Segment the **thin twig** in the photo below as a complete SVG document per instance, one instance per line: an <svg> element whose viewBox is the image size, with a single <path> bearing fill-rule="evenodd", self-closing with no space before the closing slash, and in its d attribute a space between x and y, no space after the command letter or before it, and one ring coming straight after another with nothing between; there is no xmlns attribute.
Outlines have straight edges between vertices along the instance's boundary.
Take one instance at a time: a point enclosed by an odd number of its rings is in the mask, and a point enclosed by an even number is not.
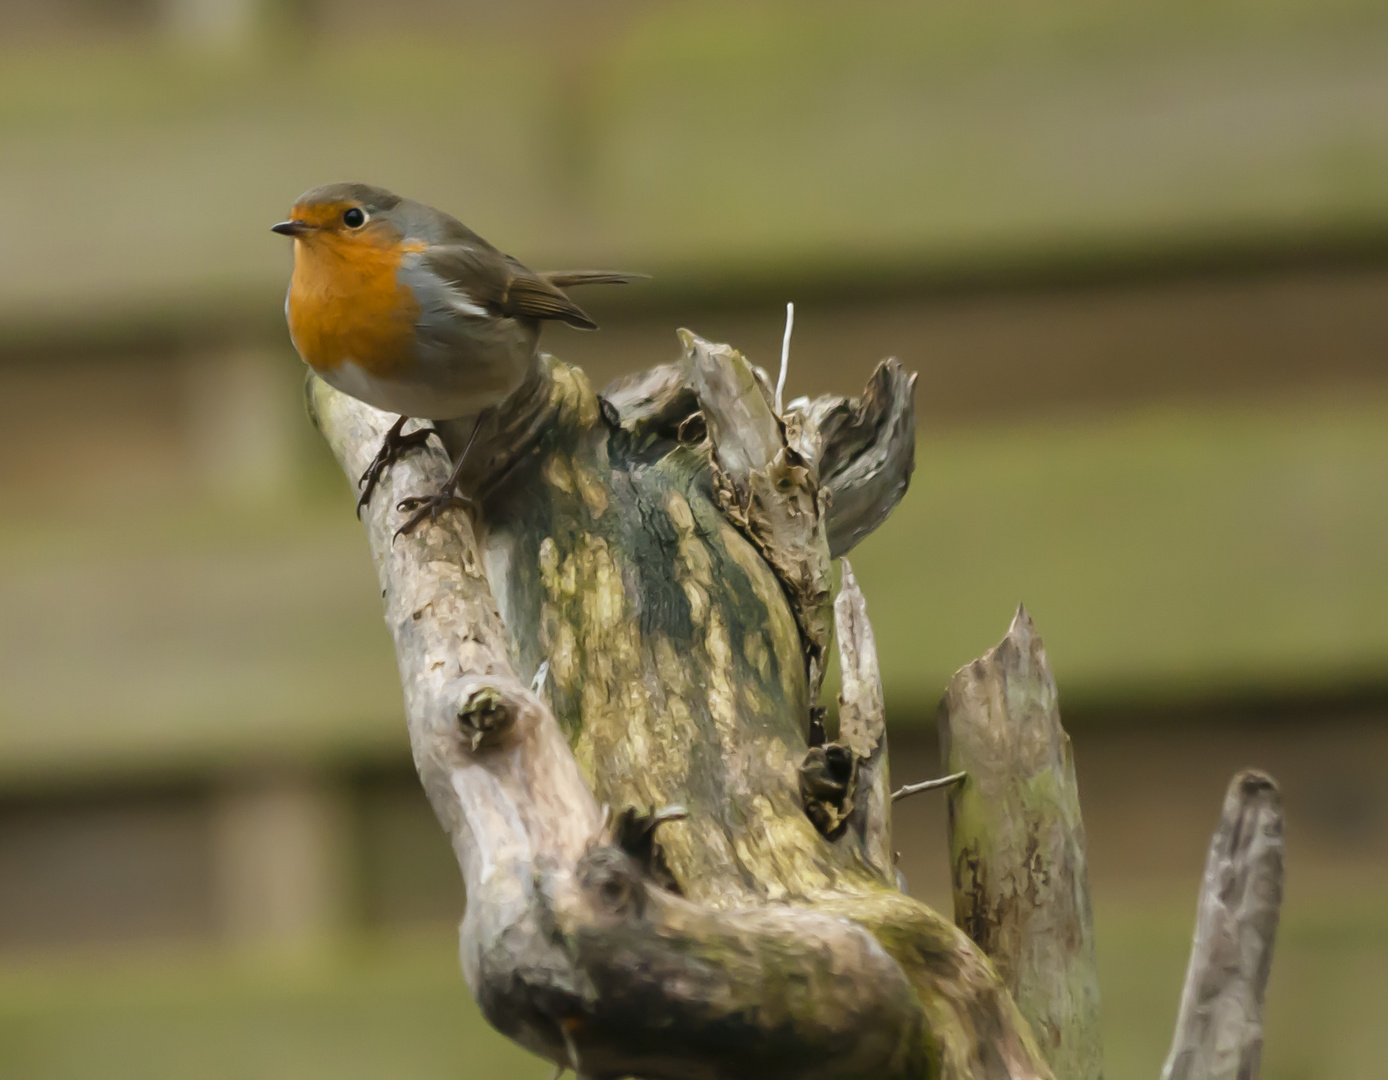
<svg viewBox="0 0 1388 1080"><path fill-rule="evenodd" d="M775 392L775 410L778 416L783 413L783 392L788 371L789 349L793 326L794 316L794 303L788 302L780 365Z"/></svg>
<svg viewBox="0 0 1388 1080"><path fill-rule="evenodd" d="M942 777L914 784L905 785L893 793L891 797L892 801L918 793L946 787L961 781L966 777L967 773L962 771Z"/></svg>

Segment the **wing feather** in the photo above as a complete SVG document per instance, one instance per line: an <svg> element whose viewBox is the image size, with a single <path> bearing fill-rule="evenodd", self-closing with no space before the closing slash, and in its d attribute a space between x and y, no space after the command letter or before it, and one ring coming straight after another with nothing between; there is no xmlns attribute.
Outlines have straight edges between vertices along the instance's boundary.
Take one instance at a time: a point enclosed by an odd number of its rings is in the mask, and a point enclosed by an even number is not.
<svg viewBox="0 0 1388 1080"><path fill-rule="evenodd" d="M597 325L586 313L557 287L540 276L526 270L524 275L518 275L511 282L507 298L507 313L543 319L557 319L582 329L596 329Z"/></svg>
<svg viewBox="0 0 1388 1080"><path fill-rule="evenodd" d="M596 329L596 325L586 312L563 292L565 286L601 284L621 284L640 279L643 275L604 271L559 271L537 273L469 233L458 242L431 246L423 256L427 266L451 287L458 299L454 306L461 315L477 316L490 312L502 316L562 321L581 329Z"/></svg>
<svg viewBox="0 0 1388 1080"><path fill-rule="evenodd" d="M427 266L461 296L461 303L454 305L463 314L476 314L468 308L479 306L500 316L561 320L580 328L595 329L596 325L584 311L564 294L560 288L509 256L504 255L487 245L461 243L431 246L423 257Z"/></svg>
<svg viewBox="0 0 1388 1080"><path fill-rule="evenodd" d="M648 275L606 271L579 270L577 271L554 271L542 272L539 276L560 289L577 285L624 284L639 280L646 280Z"/></svg>

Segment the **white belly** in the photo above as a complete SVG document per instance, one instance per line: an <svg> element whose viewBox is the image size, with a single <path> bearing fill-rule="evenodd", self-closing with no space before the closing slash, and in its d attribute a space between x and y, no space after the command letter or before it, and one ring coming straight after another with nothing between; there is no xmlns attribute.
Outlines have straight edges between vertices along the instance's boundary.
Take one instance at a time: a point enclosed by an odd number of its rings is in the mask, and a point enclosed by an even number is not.
<svg viewBox="0 0 1388 1080"><path fill-rule="evenodd" d="M439 380L438 384L426 386L415 383L380 379L351 361L345 361L333 369L317 372L329 385L376 408L406 416L422 419L440 420L474 416L484 409L500 402L513 387L477 386L478 379Z"/></svg>

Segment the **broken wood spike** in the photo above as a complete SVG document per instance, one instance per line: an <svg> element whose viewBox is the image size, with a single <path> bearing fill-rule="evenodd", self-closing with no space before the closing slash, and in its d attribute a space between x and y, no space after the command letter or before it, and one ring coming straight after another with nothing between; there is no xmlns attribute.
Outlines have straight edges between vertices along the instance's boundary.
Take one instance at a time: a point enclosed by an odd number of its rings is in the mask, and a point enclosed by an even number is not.
<svg viewBox="0 0 1388 1080"><path fill-rule="evenodd" d="M799 789L805 812L820 833L830 840L836 840L844 831L854 805L858 759L849 748L839 743L831 743L809 749L799 769Z"/></svg>
<svg viewBox="0 0 1388 1080"><path fill-rule="evenodd" d="M943 768L968 774L968 782L948 787L947 804L956 924L986 952L1033 1031L1042 1052L1059 1080L1103 1080L1098 985L1083 825L1071 743L1061 721L1056 686L1042 639L1026 609L1020 605L1001 643L955 673L939 706L938 723Z"/></svg>
<svg viewBox="0 0 1388 1080"><path fill-rule="evenodd" d="M774 394L762 373L731 347L706 341L686 330L680 330L688 378L697 395L708 436L710 470L715 500L725 517L753 544L780 580L800 628L812 700L817 698L832 629L832 614L828 543L825 538L824 513L828 505L811 470L798 450L786 443L784 426L773 409Z"/></svg>
<svg viewBox="0 0 1388 1080"><path fill-rule="evenodd" d="M881 361L860 397L848 398L832 395L790 402L784 416L787 441L809 462L831 501L826 518L826 538L833 557L844 555L881 524L905 494L914 468L915 452L914 374L907 373L895 358Z"/></svg>
<svg viewBox="0 0 1388 1080"><path fill-rule="evenodd" d="M1226 1077L1257 1077L1263 1040L1263 1006L1283 894L1284 872L1283 812L1277 783L1265 773L1249 768L1235 775L1228 788L1219 824L1210 842L1197 911L1195 934L1171 1048L1161 1074L1162 1080L1214 1080Z"/></svg>
<svg viewBox="0 0 1388 1080"><path fill-rule="evenodd" d="M854 806L850 816L850 829L857 835L865 861L875 869L885 883L895 884L890 862L891 842L890 796L885 705L875 642L865 600L848 559L841 559L841 586L833 608L841 680L838 741L850 749L856 758Z"/></svg>

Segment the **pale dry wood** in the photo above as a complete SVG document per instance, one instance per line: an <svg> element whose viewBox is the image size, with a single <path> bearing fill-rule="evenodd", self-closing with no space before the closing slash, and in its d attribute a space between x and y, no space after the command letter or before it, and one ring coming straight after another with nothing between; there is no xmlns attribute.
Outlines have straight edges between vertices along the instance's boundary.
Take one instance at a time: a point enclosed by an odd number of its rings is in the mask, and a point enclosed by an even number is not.
<svg viewBox="0 0 1388 1080"><path fill-rule="evenodd" d="M1283 890L1283 826L1280 794L1273 778L1255 770L1245 770L1232 779L1208 853L1200 896L1194 940L1171 1049L1161 1074L1163 1080L1257 1080L1263 1036L1262 1014Z"/></svg>
<svg viewBox="0 0 1388 1080"><path fill-rule="evenodd" d="M1069 738L1061 727L1055 687L1042 642L1024 608L1020 608L1001 644L955 674L941 703L938 719L942 756L947 771L967 774L947 794L956 922L992 959L1057 1076L1072 1080L1096 1080L1102 1074L1098 990L1083 826Z"/></svg>
<svg viewBox="0 0 1388 1080"><path fill-rule="evenodd" d="M709 342L683 328L678 334L685 351L688 379L705 412L709 435L718 463L733 483L746 488L754 473L768 469L783 452L783 442L775 413L752 366L732 346Z"/></svg>
<svg viewBox="0 0 1388 1080"><path fill-rule="evenodd" d="M842 556L884 522L906 492L914 468L916 423L914 408L915 374L907 374L897 360L888 358L878 365L860 397L834 395L798 399L788 404L781 419L787 442L814 471L820 488L829 494L824 512L826 538L832 558ZM686 436L703 437L698 398L689 384L686 363L664 365L617 379L601 395L612 405L623 425L637 432L675 438L683 430ZM750 364L754 379L759 369Z"/></svg>
<svg viewBox="0 0 1388 1080"><path fill-rule="evenodd" d="M784 417L788 441L814 469L820 486L830 495L826 519L826 538L832 556L844 555L881 524L905 495L914 468L916 423L914 409L915 373L907 374L896 359L881 361L860 397L823 396L812 400L801 398L789 404Z"/></svg>
<svg viewBox="0 0 1388 1080"><path fill-rule="evenodd" d="M394 509L399 500L433 488L448 475L448 457L432 447L397 462L386 474L364 518L400 669L411 748L422 785L455 850L470 900L460 934L460 952L467 981L484 1002L498 955L512 950L544 969L563 970L563 958L552 955L531 913L539 906L536 871L545 865L569 876L600 828L601 814L546 706L518 681L509 656L509 642L483 573L471 524L465 515L452 511L395 542L394 533L403 517ZM366 466L393 418L332 390L315 378L309 386L311 412L349 477L357 477ZM554 1041L551 1031L531 1017L518 1017L509 1034L540 1053Z"/></svg>
<svg viewBox="0 0 1388 1080"><path fill-rule="evenodd" d="M665 364L640 372L620 377L603 389L601 397L617 413L617 422L642 433L673 440L678 438L680 430L690 418L698 414L699 401L687 377L686 365L682 362Z"/></svg>
<svg viewBox="0 0 1388 1080"><path fill-rule="evenodd" d="M830 555L826 536L824 511L827 504L813 472L798 452L788 444L765 382L739 352L726 345L711 343L686 330L680 330L689 376L705 417L711 449L714 482L723 512L756 546L784 584L803 636L812 699L817 698L831 631Z"/></svg>
<svg viewBox="0 0 1388 1080"><path fill-rule="evenodd" d="M896 882L891 832L890 783L887 755L886 713L874 635L867 615L866 602L847 559L841 560L841 585L834 607L841 681L839 700L839 740L853 753L856 760L854 806L848 822L860 835L869 863L892 885Z"/></svg>

